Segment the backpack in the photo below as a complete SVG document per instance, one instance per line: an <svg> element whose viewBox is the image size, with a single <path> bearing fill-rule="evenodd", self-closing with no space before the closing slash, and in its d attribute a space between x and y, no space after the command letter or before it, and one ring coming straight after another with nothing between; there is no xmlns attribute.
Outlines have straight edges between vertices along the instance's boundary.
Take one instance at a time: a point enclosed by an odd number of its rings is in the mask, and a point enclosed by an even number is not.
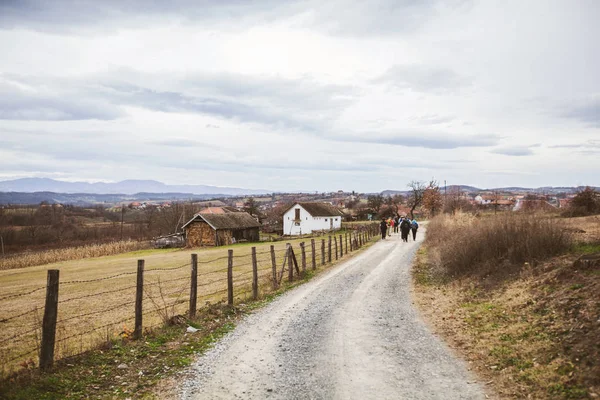
<svg viewBox="0 0 600 400"><path fill-rule="evenodd" d="M417 224L416 220L413 220L411 224L412 226L413 227L411 228L418 229L418 222Z"/></svg>

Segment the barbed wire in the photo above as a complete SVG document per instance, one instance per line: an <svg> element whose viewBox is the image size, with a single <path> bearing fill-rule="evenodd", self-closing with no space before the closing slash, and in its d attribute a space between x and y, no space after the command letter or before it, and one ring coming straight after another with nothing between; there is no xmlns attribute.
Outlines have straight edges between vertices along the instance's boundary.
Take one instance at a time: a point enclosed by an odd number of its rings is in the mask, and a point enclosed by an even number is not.
<svg viewBox="0 0 600 400"><path fill-rule="evenodd" d="M206 261L198 261L198 264L206 264L222 260L227 260L228 258L228 256L223 256L225 257L218 257L218 258Z"/></svg>
<svg viewBox="0 0 600 400"><path fill-rule="evenodd" d="M58 304L61 304L77 300L79 300L87 298L96 297L101 295L114 293L127 290L132 289L137 287L137 285L134 285L126 287L112 290L110 290L81 296L58 301Z"/></svg>
<svg viewBox="0 0 600 400"><path fill-rule="evenodd" d="M205 283L201 284L198 284L197 287L209 286L210 285L214 283L227 281L228 279L227 277L225 278L220 279Z"/></svg>
<svg viewBox="0 0 600 400"><path fill-rule="evenodd" d="M188 266L191 266L191 263L187 263L176 267L168 268L160 268L146 269L145 268L144 273L148 272L161 271L171 271L181 269Z"/></svg>
<svg viewBox="0 0 600 400"><path fill-rule="evenodd" d="M135 300L130 302L124 303L104 309L96 311L89 312L73 316L57 321L57 325L71 320L99 314L116 310L117 309L132 305L136 303L136 301Z"/></svg>
<svg viewBox="0 0 600 400"><path fill-rule="evenodd" d="M11 320L19 318L26 315L37 311L41 309L38 307L35 308L17 315L1 319L0 318L0 323L5 323Z"/></svg>
<svg viewBox="0 0 600 400"><path fill-rule="evenodd" d="M95 282L107 280L112 279L123 276L132 275L136 275L138 271L134 271L130 272L126 272L110 276L105 277L86 280L74 280L62 282L60 282L60 285L76 284L85 283Z"/></svg>
<svg viewBox="0 0 600 400"><path fill-rule="evenodd" d="M34 332L41 328L35 327L31 329L24 332L20 332L10 337L4 339L0 339L0 344L3 344L13 339L15 339L19 337L22 337L26 335Z"/></svg>
<svg viewBox="0 0 600 400"><path fill-rule="evenodd" d="M29 295L36 292L47 288L44 286L32 290L28 292L11 294L0 298L0 301L2 301L13 298Z"/></svg>
<svg viewBox="0 0 600 400"><path fill-rule="evenodd" d="M38 350L39 349L35 348L33 349L28 351L24 353L22 353L9 359L4 362L9 363L10 363L16 360L24 357Z"/></svg>
<svg viewBox="0 0 600 400"><path fill-rule="evenodd" d="M114 325L120 324L129 320L134 319L135 319L135 316L130 316L128 317L123 319L119 321L113 322L103 325L99 327L95 327L89 330L83 332L79 332L66 337L60 339L55 342L55 344L57 344L71 339L78 336L83 336L98 330Z"/></svg>

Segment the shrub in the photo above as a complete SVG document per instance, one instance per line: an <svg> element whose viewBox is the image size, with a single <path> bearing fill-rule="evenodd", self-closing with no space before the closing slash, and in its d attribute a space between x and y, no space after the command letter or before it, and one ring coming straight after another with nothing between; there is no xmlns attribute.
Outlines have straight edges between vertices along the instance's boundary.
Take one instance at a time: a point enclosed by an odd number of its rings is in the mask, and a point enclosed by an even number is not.
<svg viewBox="0 0 600 400"><path fill-rule="evenodd" d="M560 219L553 219L537 215L519 215L511 213L484 217L477 217L467 214L459 214L455 216L441 215L431 220L428 226L426 241L431 252L433 261L442 273L449 277L454 277L470 273L484 265L490 265L495 268L506 263L517 265L527 261L531 263L562 253L570 248L571 238L561 225Z"/></svg>

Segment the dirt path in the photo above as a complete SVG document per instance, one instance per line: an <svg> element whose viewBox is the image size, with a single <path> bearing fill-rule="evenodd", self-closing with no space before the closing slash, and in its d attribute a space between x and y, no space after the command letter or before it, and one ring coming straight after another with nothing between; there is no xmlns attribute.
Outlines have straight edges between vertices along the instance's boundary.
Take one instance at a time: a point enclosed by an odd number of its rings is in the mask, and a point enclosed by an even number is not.
<svg viewBox="0 0 600 400"><path fill-rule="evenodd" d="M463 362L456 359L442 342L431 334L412 306L409 292L411 262L420 241L405 243L395 236L379 242L356 257L336 267L328 273L287 293L262 310L244 320L234 332L196 362L180 388L181 399L232 398L315 399L484 399L482 388L467 371Z"/></svg>

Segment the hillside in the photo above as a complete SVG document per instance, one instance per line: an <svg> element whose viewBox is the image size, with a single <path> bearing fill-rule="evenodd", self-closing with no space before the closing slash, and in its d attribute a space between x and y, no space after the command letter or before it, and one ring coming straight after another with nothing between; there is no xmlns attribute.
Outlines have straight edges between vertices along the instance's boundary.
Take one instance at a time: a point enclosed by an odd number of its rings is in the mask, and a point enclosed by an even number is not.
<svg viewBox="0 0 600 400"><path fill-rule="evenodd" d="M126 194L131 195L137 193L189 193L197 195L229 195L262 194L269 192L265 190L259 190L239 188L208 186L210 185L171 185L152 180L128 180L112 183L98 182L94 183L82 182L70 182L62 181L46 178L22 178L13 180L0 181L0 192L23 192L27 193L40 192L69 193L68 194L82 193L91 194Z"/></svg>

